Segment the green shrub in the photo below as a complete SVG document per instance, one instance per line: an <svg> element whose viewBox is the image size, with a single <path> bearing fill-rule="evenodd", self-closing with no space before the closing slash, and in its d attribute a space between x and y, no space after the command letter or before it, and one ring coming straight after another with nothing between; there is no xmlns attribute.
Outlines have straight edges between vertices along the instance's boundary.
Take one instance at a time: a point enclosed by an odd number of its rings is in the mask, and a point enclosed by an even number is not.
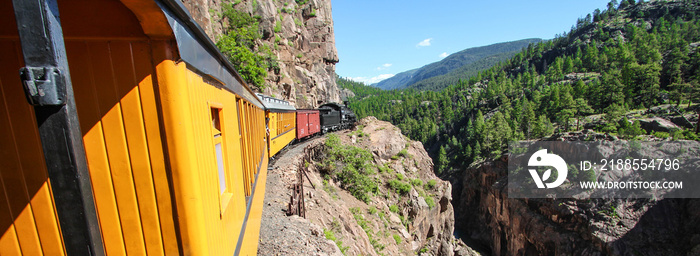
<svg viewBox="0 0 700 256"><path fill-rule="evenodd" d="M393 204L394 205L389 206L389 210L394 213L398 213L399 210L397 205Z"/></svg>
<svg viewBox="0 0 700 256"><path fill-rule="evenodd" d="M381 244L378 240L374 239L374 233L372 227L370 227L369 222L366 220L364 218L359 212L359 208L355 207L350 209L353 214L354 219L355 218L356 222L366 233L369 239L370 243L374 248L376 252L379 252L385 248L385 246Z"/></svg>
<svg viewBox="0 0 700 256"><path fill-rule="evenodd" d="M419 179L412 179L411 182L412 185L416 187L418 187L423 186L423 181Z"/></svg>
<svg viewBox="0 0 700 256"><path fill-rule="evenodd" d="M416 191L418 192L419 196L424 197L426 197L426 192L420 187L415 187Z"/></svg>
<svg viewBox="0 0 700 256"><path fill-rule="evenodd" d="M425 198L426 203L429 207L429 209L431 209L436 206L435 205L434 199L430 196L426 197Z"/></svg>
<svg viewBox="0 0 700 256"><path fill-rule="evenodd" d="M330 240L335 241L336 239L334 232L331 230L324 229L323 231L325 235L326 239Z"/></svg>
<svg viewBox="0 0 700 256"><path fill-rule="evenodd" d="M388 182L390 188L394 189L397 193L404 195L408 193L411 189L412 188L410 184L393 179Z"/></svg>
<svg viewBox="0 0 700 256"><path fill-rule="evenodd" d="M377 211L376 207L372 206L368 209L368 213L370 214L374 214L378 212Z"/></svg>
<svg viewBox="0 0 700 256"><path fill-rule="evenodd" d="M326 238L327 239L332 241L336 244L343 254L344 255L349 248L348 246L344 246L342 245L343 243L341 240L336 238L334 233L332 230L328 230L324 228L323 231Z"/></svg>
<svg viewBox="0 0 700 256"><path fill-rule="evenodd" d="M376 167L380 173L384 173L385 172L389 173L391 172L391 168L387 165L389 164L385 164L383 165L377 165Z"/></svg>
<svg viewBox="0 0 700 256"><path fill-rule="evenodd" d="M629 124L628 118L624 117L620 122L620 126L617 131L619 135L620 135L627 138L633 138L637 136L646 134L645 130L642 129L640 123L637 119L633 124Z"/></svg>
<svg viewBox="0 0 700 256"><path fill-rule="evenodd" d="M666 132L653 132L652 135L658 138L665 139L670 137L670 134Z"/></svg>
<svg viewBox="0 0 700 256"><path fill-rule="evenodd" d="M683 131L683 136L688 140L700 140L700 138L694 131L690 130L687 130Z"/></svg>
<svg viewBox="0 0 700 256"><path fill-rule="evenodd" d="M321 169L328 172L333 176L335 180L340 181L341 187L349 191L354 197L365 202L369 202L372 196L378 192L378 185L373 175L376 174L375 167L372 163L372 154L367 150L352 146L341 145L339 137L335 134L330 134L327 138L325 144L326 145L327 157ZM337 171L338 168L328 168L328 165L337 165L343 166Z"/></svg>
<svg viewBox="0 0 700 256"><path fill-rule="evenodd" d="M436 180L429 180L425 185L426 190L430 190L434 188L436 184Z"/></svg>
<svg viewBox="0 0 700 256"><path fill-rule="evenodd" d="M393 237L396 243L396 244L400 244L402 241L401 237L398 234L394 234Z"/></svg>
<svg viewBox="0 0 700 256"><path fill-rule="evenodd" d="M378 191L378 187L375 180L372 178L367 176L367 173L362 172L358 170L351 166L348 165L344 167L342 172L337 175L337 179L341 181L342 186L347 190L355 197L360 200L366 203L370 201L372 195L376 194Z"/></svg>
<svg viewBox="0 0 700 256"><path fill-rule="evenodd" d="M408 155L407 148L405 148L401 150L398 154L399 156L403 157L407 157Z"/></svg>
<svg viewBox="0 0 700 256"><path fill-rule="evenodd" d="M598 129L602 132L608 133L612 133L617 132L617 125L614 123L607 123Z"/></svg>
<svg viewBox="0 0 700 256"><path fill-rule="evenodd" d="M282 25L281 21L277 20L274 29L275 34L276 33L280 33L282 29ZM276 37L276 41L277 43L277 39Z"/></svg>

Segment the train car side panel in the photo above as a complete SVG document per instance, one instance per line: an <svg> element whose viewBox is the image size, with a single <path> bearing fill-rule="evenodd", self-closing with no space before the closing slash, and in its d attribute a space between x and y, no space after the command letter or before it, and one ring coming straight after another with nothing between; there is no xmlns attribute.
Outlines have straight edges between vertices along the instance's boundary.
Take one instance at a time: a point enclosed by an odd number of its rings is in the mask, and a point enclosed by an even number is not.
<svg viewBox="0 0 700 256"><path fill-rule="evenodd" d="M267 111L267 115L269 119L268 126L269 130L270 144L270 155L273 156L276 154L295 139L297 135L293 132L296 128L295 124L296 116L295 112L277 112Z"/></svg>
<svg viewBox="0 0 700 256"><path fill-rule="evenodd" d="M311 134L315 134L319 132L320 132L321 128L320 121L320 114L318 110L314 110L309 113L308 127L310 135Z"/></svg>
<svg viewBox="0 0 700 256"><path fill-rule="evenodd" d="M158 62L160 53L154 54L152 49L158 49L159 42L151 42L142 30L140 22L126 6L116 1L93 1L81 4L74 1L61 1L60 6L66 41L66 47L76 100L97 211L103 233L104 248L108 255L138 254L159 255L179 253L168 179L165 162L160 123L158 116L153 75L155 70L153 64ZM97 15L84 15L98 9L107 10ZM119 25L109 24L112 20L120 20Z"/></svg>
<svg viewBox="0 0 700 256"><path fill-rule="evenodd" d="M319 132L320 131L320 127L319 110L297 110L297 136L299 139L307 137Z"/></svg>
<svg viewBox="0 0 700 256"><path fill-rule="evenodd" d="M267 142L264 123L265 115L264 111L260 109L254 108L249 113L251 116L250 128L251 126L250 136L253 147L251 147L252 154L249 159L253 164L253 169L244 170L250 178L250 183L246 184L251 188L247 202L247 210L241 232L242 238L239 238L236 253L238 255L256 255L258 245L261 220L267 173L268 161L270 156L268 155Z"/></svg>
<svg viewBox="0 0 700 256"><path fill-rule="evenodd" d="M296 117L297 123L297 138L300 139L309 136L308 129L308 125L309 113L305 111L301 110L298 110L297 113L297 119Z"/></svg>
<svg viewBox="0 0 700 256"><path fill-rule="evenodd" d="M257 240L259 229L259 213L255 212L257 207L263 204L260 197L264 195L264 185L267 166L267 145L265 127L265 111L225 89L216 81L205 77L187 68L187 64L165 61L158 65L159 84L163 109L164 124L170 156L177 210L181 217L179 220L184 253L195 255L232 255L240 241L253 239ZM243 243L239 251L257 250L256 243Z"/></svg>
<svg viewBox="0 0 700 256"><path fill-rule="evenodd" d="M182 241L183 253L195 255L202 255L209 254L206 230L202 227L206 226L203 199L200 176L194 171L199 168L196 156L197 152L194 146L196 142L193 124L193 116L190 112L190 97L188 97L188 82L185 63L178 65L172 61L167 60L160 63L156 68L158 75L158 79L165 130L173 182L173 190L179 219L180 235Z"/></svg>

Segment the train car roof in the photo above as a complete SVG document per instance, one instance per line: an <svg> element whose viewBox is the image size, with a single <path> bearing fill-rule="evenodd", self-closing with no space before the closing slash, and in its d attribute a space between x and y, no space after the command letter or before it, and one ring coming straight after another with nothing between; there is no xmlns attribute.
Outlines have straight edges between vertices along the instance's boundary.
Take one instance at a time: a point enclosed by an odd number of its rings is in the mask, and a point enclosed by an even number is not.
<svg viewBox="0 0 700 256"><path fill-rule="evenodd" d="M219 50L206 34L202 28L196 23L189 12L180 0L155 0L165 15L175 37L180 58L189 65L223 83L225 87L255 105L261 108L265 108L263 103L247 85L229 61Z"/></svg>
<svg viewBox="0 0 700 256"><path fill-rule="evenodd" d="M294 111L297 109L289 103L289 102L272 97L268 96L258 93L256 93L256 95L262 102L265 107L266 110L275 111Z"/></svg>

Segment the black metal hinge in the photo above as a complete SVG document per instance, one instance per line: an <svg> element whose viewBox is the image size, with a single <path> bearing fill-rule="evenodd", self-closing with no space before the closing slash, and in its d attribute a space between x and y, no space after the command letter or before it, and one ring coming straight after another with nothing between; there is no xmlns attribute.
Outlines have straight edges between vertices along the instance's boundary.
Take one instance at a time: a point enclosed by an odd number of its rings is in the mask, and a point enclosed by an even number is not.
<svg viewBox="0 0 700 256"><path fill-rule="evenodd" d="M20 75L27 99L30 104L34 106L49 106L64 105L66 97L66 79L63 73L56 67L24 67L20 69Z"/></svg>

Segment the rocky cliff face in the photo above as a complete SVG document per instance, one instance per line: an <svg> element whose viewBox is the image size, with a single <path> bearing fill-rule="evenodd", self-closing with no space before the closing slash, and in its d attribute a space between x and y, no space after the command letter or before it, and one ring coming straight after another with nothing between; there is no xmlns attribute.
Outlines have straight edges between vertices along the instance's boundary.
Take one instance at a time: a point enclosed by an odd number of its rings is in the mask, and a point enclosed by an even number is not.
<svg viewBox="0 0 700 256"><path fill-rule="evenodd" d="M508 163L507 154L497 159L492 159L473 165L465 170L460 178L454 179L455 185L454 196L456 227L465 238L479 244L493 255L700 255L700 199L665 199L658 201L647 199L622 199L614 200L592 199L588 200L538 199L513 199L507 197L507 183ZM578 132L556 137L562 140L611 140L615 138L608 135Z"/></svg>
<svg viewBox="0 0 700 256"><path fill-rule="evenodd" d="M295 103L297 108L313 108L327 102L340 102L339 90L335 80L335 65L339 60L335 46L331 4L331 0L307 0L303 1L283 0L237 0L236 9L242 10L260 18L260 26L263 37L257 44L265 44L271 46L274 54L277 58L280 68L280 74L270 72L266 80L267 85L263 93ZM185 5L195 19L214 42L222 33L222 29L226 21L218 17L226 0L183 0Z"/></svg>

